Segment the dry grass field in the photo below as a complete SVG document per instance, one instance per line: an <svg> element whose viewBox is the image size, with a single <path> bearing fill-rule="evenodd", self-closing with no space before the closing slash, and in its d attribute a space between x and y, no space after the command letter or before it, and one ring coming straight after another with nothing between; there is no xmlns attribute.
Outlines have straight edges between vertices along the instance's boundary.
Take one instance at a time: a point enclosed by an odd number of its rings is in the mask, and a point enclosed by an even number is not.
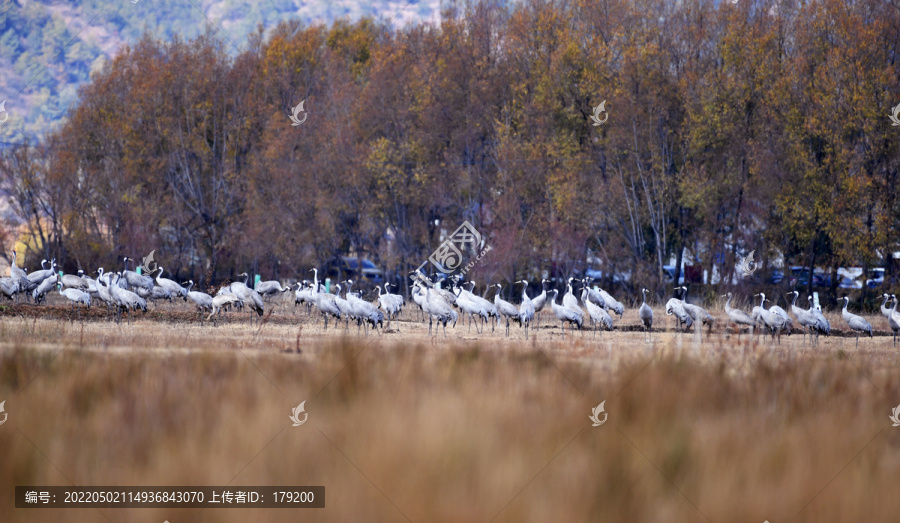
<svg viewBox="0 0 900 523"><path fill-rule="evenodd" d="M502 330L477 336L461 324L434 338L412 313L383 335L356 336L356 328L322 331L321 319L281 305L261 326L249 327L246 314L229 313L223 324L200 326L186 305L164 306L120 325L104 321L96 308L86 321L69 321L66 307L6 306L0 316L0 398L9 417L0 430L0 522L244 522L248 521L495 522L855 522L896 521L900 512L900 431L887 417L900 401L900 363L882 316L867 318L883 335L859 340L832 335L813 348L797 333L777 343L752 343L721 328L701 335L654 332L653 343L643 343L634 308L627 310L619 331L563 336L547 310L528 342L517 326L508 340ZM229 485L325 485L325 509L13 509L15 485ZM291 409L304 400L309 422L296 428L289 419ZM607 422L595 428L587 416L604 400ZM832 326L844 328L839 315L831 314ZM670 319L655 311L660 327ZM723 325L726 315L713 311Z"/></svg>

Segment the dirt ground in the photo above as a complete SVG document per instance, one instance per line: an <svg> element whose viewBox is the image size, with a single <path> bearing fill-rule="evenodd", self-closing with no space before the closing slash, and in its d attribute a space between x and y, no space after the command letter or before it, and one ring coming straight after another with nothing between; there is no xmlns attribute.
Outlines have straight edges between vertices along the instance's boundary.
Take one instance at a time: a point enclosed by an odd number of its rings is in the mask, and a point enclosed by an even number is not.
<svg viewBox="0 0 900 523"><path fill-rule="evenodd" d="M732 332L723 311L711 311L718 321L712 331L680 333L660 309L650 344L639 329L636 310L629 308L613 332L565 332L547 310L527 341L520 326L477 333L462 323L432 336L411 308L381 333L357 334L356 325L323 328L321 317L290 305L278 305L251 326L249 313L228 312L217 326L200 322L186 303L165 304L115 324L101 307L78 313L53 300L49 306L9 305L0 308L0 397L9 419L0 426L0 518L4 521L452 521L893 521L900 508L894 489L900 474L900 430L888 419L900 399L900 361L883 317L869 316L877 336L858 340L843 332L840 314L828 314L835 333L814 345L797 333L774 342ZM326 507L321 509L121 508L13 509L13 490L16 485L178 486L183 485L325 485ZM309 422L294 427L289 415L303 401Z"/></svg>

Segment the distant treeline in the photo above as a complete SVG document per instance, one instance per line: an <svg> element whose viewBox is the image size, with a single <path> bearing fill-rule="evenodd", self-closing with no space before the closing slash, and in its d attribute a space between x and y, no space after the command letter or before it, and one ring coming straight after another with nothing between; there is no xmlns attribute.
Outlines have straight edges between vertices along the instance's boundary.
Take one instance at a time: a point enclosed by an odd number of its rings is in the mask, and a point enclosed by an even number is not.
<svg viewBox="0 0 900 523"><path fill-rule="evenodd" d="M669 255L688 249L707 270L714 264L728 282L739 256L754 250L762 264L782 253L790 264L824 267L881 265L897 247L900 224L900 131L887 116L900 101L900 9L882 0L773 1L530 1L472 2L444 11L440 24L411 26L399 32L370 19L315 27L283 22L268 38L252 34L239 57L229 53L230 43L211 32L190 41L159 41L147 36L112 61L83 88L66 124L42 143L2 151L0 185L11 201L4 245L11 248L16 224L30 246L26 267L55 255L66 270L120 267L123 254L139 258L153 249L166 271L208 283L248 269L270 278L305 278L309 268L357 251L397 277L422 264L447 233L469 219L493 248L469 274L480 281L535 277L534 268L562 273L583 267L589 253L603 261L604 277L631 270L630 285L662 289ZM304 101L306 121L292 127L291 109ZM597 126L590 116L605 99L604 123Z"/></svg>

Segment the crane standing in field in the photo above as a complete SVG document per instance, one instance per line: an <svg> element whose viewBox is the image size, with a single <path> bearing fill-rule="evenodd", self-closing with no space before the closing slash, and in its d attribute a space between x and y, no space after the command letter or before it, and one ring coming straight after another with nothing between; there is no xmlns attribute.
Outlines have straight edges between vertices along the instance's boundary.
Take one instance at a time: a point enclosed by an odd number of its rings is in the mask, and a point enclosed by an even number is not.
<svg viewBox="0 0 900 523"><path fill-rule="evenodd" d="M189 280L187 283L186 293L183 299L185 301L190 300L197 308L199 312L199 318L202 325L203 320L203 312L206 311L212 312L213 304L213 297L203 292L191 290L194 284L193 280Z"/></svg>
<svg viewBox="0 0 900 523"><path fill-rule="evenodd" d="M730 305L733 295L730 291L725 296L727 300L724 307L726 313L732 321L734 323L739 327L743 325L749 327L749 337L753 337L753 330L756 322L752 317L742 310L733 308ZM740 334L738 330L738 338Z"/></svg>
<svg viewBox="0 0 900 523"><path fill-rule="evenodd" d="M506 321L506 336L509 337L509 326L510 318L519 318L519 310L511 303L502 299L500 296L502 285L498 283L491 286L496 286L497 290L494 296L494 304L499 314L505 317Z"/></svg>
<svg viewBox="0 0 900 523"><path fill-rule="evenodd" d="M872 338L872 328L870 324L860 316L848 312L849 297L845 296L841 299L844 301L844 305L842 309L842 316L851 331L856 332L856 347L858 347L859 335L861 332L866 333Z"/></svg>
<svg viewBox="0 0 900 523"><path fill-rule="evenodd" d="M547 302L547 296L546 283L549 283L549 281L543 278L541 281L542 292L531 300L533 305L536 318L536 323L539 327L540 314Z"/></svg>
<svg viewBox="0 0 900 523"><path fill-rule="evenodd" d="M593 303L589 300L587 284L583 282L581 290L581 300L588 312L592 325L596 323L600 329L605 327L608 331L613 329L613 322L611 317L605 309ZM596 329L594 329L594 337L596 334Z"/></svg>
<svg viewBox="0 0 900 523"><path fill-rule="evenodd" d="M798 324L804 328L804 338L803 343L805 344L806 335L809 333L811 341L813 340L813 331L818 328L818 319L809 311L796 306L796 302L800 292L796 291L796 290L786 294L793 296L791 304L791 311L796 316Z"/></svg>
<svg viewBox="0 0 900 523"><path fill-rule="evenodd" d="M577 325L580 330L583 324L583 313L578 310L572 309L556 303L556 299L558 295L558 290L553 288L552 293L551 306L552 310L556 316L561 322L563 336L565 336L565 324L568 323Z"/></svg>
<svg viewBox="0 0 900 523"><path fill-rule="evenodd" d="M653 309L646 303L646 295L648 291L645 287L641 289L642 296L642 303L638 311L640 320L645 333L650 337L645 337L645 342L652 342Z"/></svg>
<svg viewBox="0 0 900 523"><path fill-rule="evenodd" d="M525 280L521 280L515 283L523 283L522 301L519 307L518 321L522 324L525 330L526 340L528 339L528 331L535 314L535 308L532 300L527 296L528 282Z"/></svg>

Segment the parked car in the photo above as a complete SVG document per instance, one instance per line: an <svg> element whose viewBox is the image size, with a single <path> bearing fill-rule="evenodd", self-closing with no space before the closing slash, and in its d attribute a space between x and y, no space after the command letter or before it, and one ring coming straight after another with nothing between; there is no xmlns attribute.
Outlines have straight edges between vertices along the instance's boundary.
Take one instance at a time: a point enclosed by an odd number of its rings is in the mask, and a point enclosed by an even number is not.
<svg viewBox="0 0 900 523"><path fill-rule="evenodd" d="M883 267L878 267L869 269L868 280L867 278L866 283L867 287L872 288L876 288L881 286L884 284L885 270Z"/></svg>
<svg viewBox="0 0 900 523"><path fill-rule="evenodd" d="M664 265L663 268L663 276L666 282L667 283L671 284L674 282L675 272L675 265ZM684 284L684 271L682 271L680 275L678 285Z"/></svg>
<svg viewBox="0 0 900 523"><path fill-rule="evenodd" d="M791 276L789 282L791 287L795 287L799 284L804 285L808 284L809 280L809 271L807 267L793 266L791 268ZM813 287L829 287L831 283L831 276L819 271L814 271L812 283Z"/></svg>
<svg viewBox="0 0 900 523"><path fill-rule="evenodd" d="M355 279L375 285L381 285L384 281L384 273L371 261L367 259L362 259L362 271L357 271L358 261L356 257L346 256L341 258L342 264L341 270L344 276ZM333 267L327 272L330 277L338 277L338 271Z"/></svg>

